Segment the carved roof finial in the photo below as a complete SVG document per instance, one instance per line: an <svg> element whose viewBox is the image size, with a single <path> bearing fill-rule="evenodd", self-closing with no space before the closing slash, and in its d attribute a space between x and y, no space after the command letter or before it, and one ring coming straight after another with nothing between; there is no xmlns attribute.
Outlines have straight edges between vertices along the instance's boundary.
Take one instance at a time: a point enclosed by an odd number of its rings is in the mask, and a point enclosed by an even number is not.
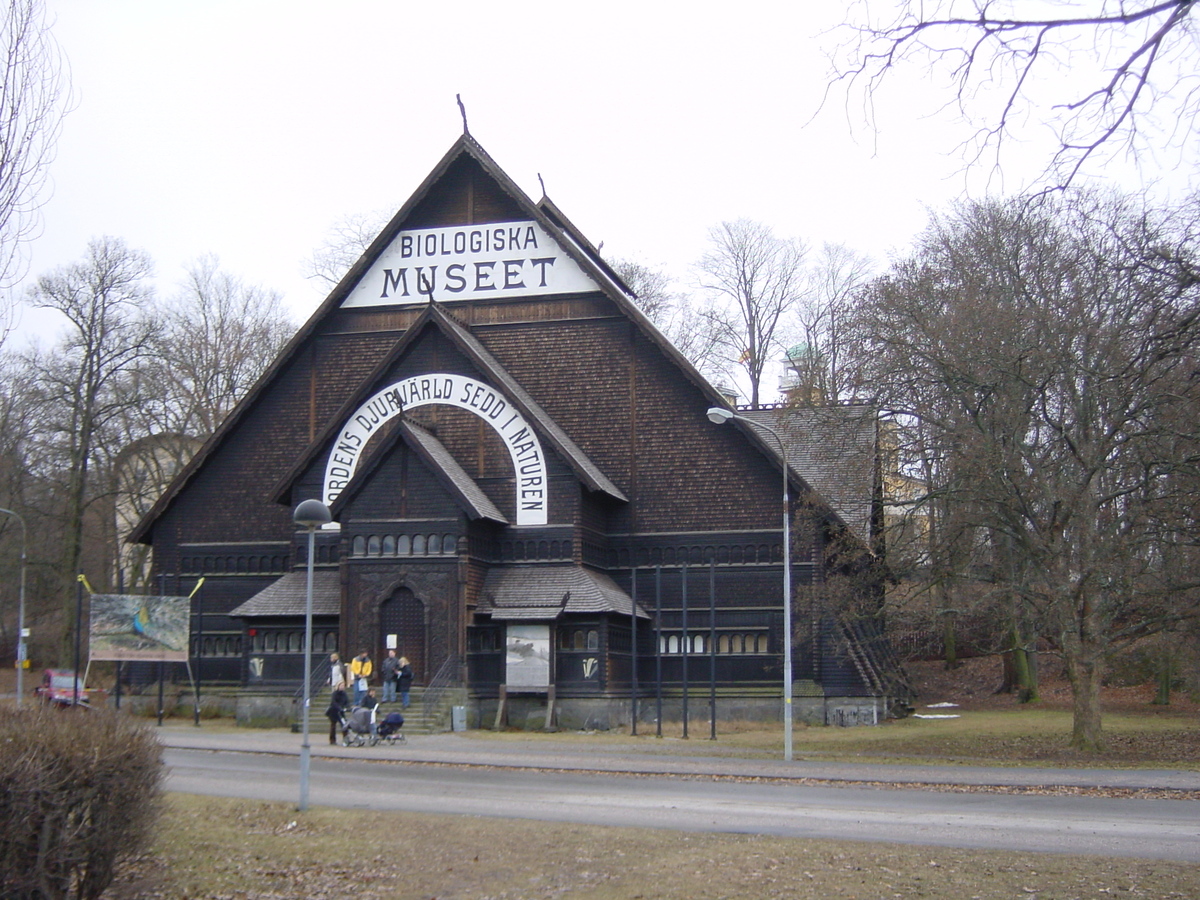
<svg viewBox="0 0 1200 900"><path fill-rule="evenodd" d="M456 100L462 117L463 125L463 132L465 135L469 135L469 131L465 107L460 94L456 94Z"/></svg>

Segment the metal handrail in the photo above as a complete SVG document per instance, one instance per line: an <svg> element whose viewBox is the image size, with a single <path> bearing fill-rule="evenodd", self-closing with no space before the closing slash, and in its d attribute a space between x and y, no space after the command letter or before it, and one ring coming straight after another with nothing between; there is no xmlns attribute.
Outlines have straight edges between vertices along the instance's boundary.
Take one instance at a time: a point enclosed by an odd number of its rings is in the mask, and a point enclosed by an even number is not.
<svg viewBox="0 0 1200 900"><path fill-rule="evenodd" d="M329 683L329 679L331 668L330 660L326 657L322 662L311 671L309 684L310 694L315 696L323 686ZM301 685L294 693L294 699L298 700L302 698L304 694L303 678Z"/></svg>
<svg viewBox="0 0 1200 900"><path fill-rule="evenodd" d="M457 655L451 655L441 665L426 687L422 695L422 703L426 708L436 710L442 696L448 688L455 682L460 663Z"/></svg>

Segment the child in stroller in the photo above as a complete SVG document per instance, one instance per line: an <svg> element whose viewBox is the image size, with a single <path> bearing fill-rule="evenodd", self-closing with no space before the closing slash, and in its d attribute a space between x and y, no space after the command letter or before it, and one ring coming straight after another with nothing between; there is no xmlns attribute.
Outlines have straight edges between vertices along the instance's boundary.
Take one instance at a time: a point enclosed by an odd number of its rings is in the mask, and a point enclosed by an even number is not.
<svg viewBox="0 0 1200 900"><path fill-rule="evenodd" d="M389 712L382 721L377 724L377 736L379 741L391 744L406 743L406 739L401 730L404 723L404 718L400 712Z"/></svg>
<svg viewBox="0 0 1200 900"><path fill-rule="evenodd" d="M376 731L375 713L374 709L363 707L355 707L342 718L342 744L347 747L354 746L374 746L379 740Z"/></svg>

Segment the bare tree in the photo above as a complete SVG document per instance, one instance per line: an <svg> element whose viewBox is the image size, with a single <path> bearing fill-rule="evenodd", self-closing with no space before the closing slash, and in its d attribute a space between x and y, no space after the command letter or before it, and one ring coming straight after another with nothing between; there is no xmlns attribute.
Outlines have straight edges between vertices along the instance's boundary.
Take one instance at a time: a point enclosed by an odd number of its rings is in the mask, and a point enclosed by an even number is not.
<svg viewBox="0 0 1200 900"><path fill-rule="evenodd" d="M42 439L54 446L46 455L62 468L64 521L60 572L64 605L71 604L69 587L80 568L83 555L85 514L91 501L107 491L107 481L98 489L92 470L105 436L120 414L144 400L132 375L149 354L155 328L145 312L151 295L147 282L151 274L151 260L142 252L130 249L119 239L108 237L92 240L84 259L41 277L31 292L31 302L38 307L59 311L69 325L58 349L36 361L43 406Z"/></svg>
<svg viewBox="0 0 1200 900"><path fill-rule="evenodd" d="M607 261L629 289L634 293L637 306L657 325L661 328L669 322L671 314L678 305L681 298L674 289L670 276L661 269L657 269L630 259L616 258Z"/></svg>
<svg viewBox="0 0 1200 900"><path fill-rule="evenodd" d="M48 27L43 0L9 0L0 10L0 295L4 295L27 274L26 243L37 234L48 166L52 160L64 110L65 79L61 55ZM6 300L0 308L0 342L10 326L12 303Z"/></svg>
<svg viewBox="0 0 1200 900"><path fill-rule="evenodd" d="M783 350L782 331L803 290L806 247L799 241L777 237L767 225L744 219L723 223L709 231L709 248L697 265L701 288L709 295L710 303L698 312L708 327L729 371L741 366L749 380L752 407L759 408L764 368Z"/></svg>
<svg viewBox="0 0 1200 900"><path fill-rule="evenodd" d="M123 541L187 462L250 390L296 330L276 292L252 285L220 269L217 258L208 255L190 265L182 290L157 311L159 325L146 358L140 363L129 384L141 401L125 409L113 424L113 456L106 470L111 474L115 524L114 564L127 588L135 588L149 576L147 547L123 545Z"/></svg>
<svg viewBox="0 0 1200 900"><path fill-rule="evenodd" d="M314 250L305 263L306 277L318 280L331 288L339 283L351 267L374 240L393 215L395 210L380 210L347 215L334 223L321 246Z"/></svg>
<svg viewBox="0 0 1200 900"><path fill-rule="evenodd" d="M997 162L1003 145L1031 136L1026 124L1033 121L1053 129L1058 145L1047 167L1048 187L1064 187L1102 151L1161 149L1168 139L1183 149L1195 141L1200 101L1194 75L1195 34L1190 25L1194 0L1082 0L1070 4L997 2L993 0L906 0L876 16L877 3L863 2L855 7L862 15L844 25L852 36L836 55L830 85L861 91L870 117L873 97L896 69L907 62L946 75L957 107L976 130L965 144L974 160L991 155ZM1161 123L1154 121L1153 112L1161 112Z"/></svg>
<svg viewBox="0 0 1200 900"><path fill-rule="evenodd" d="M919 421L933 474L925 501L945 504L939 540L971 555L966 567L982 601L1003 618L1016 646L1038 638L1062 656L1074 693L1073 745L1092 750L1102 745L1099 688L1107 660L1138 641L1200 613L1195 504L1200 437L1193 424L1200 391L1192 375L1200 345L1200 286L1195 207L1163 214L1145 212L1132 200L1070 193L1058 201L971 204L932 224L915 254L875 284L863 309L860 334L865 364L883 402L900 418Z"/></svg>
<svg viewBox="0 0 1200 900"><path fill-rule="evenodd" d="M848 352L849 326L858 293L872 273L872 261L844 245L825 244L807 275L807 288L797 306L797 318L802 342L788 350L786 364L789 370L788 393L793 402L816 404L836 403L855 396L857 383L852 354Z"/></svg>
<svg viewBox="0 0 1200 900"><path fill-rule="evenodd" d="M276 291L248 284L221 269L217 258L206 255L189 266L183 289L160 310L161 328L156 337L153 356L143 368L146 377L154 383L157 398L142 424L142 434L180 433L202 441L212 434L267 368L296 329Z"/></svg>

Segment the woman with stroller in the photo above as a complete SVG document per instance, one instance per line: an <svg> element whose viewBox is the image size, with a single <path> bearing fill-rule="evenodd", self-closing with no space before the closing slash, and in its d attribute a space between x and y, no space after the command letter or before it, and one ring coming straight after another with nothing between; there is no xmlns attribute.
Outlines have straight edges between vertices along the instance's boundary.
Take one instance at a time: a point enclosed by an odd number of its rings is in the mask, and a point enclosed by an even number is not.
<svg viewBox="0 0 1200 900"><path fill-rule="evenodd" d="M337 734L343 720L344 712L348 704L348 699L344 688L336 688L333 693L331 703L325 714L330 721L329 744L337 745Z"/></svg>

